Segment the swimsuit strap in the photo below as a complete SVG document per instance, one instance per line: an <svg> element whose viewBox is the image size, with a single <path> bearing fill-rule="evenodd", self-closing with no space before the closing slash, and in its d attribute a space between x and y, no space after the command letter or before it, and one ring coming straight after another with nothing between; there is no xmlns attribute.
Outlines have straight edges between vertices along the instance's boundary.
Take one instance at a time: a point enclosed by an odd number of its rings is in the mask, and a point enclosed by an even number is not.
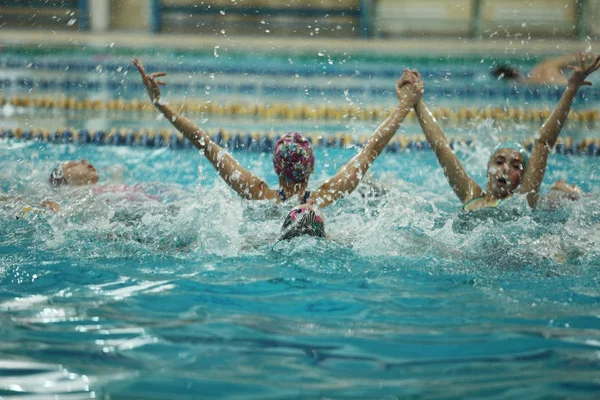
<svg viewBox="0 0 600 400"><path fill-rule="evenodd" d="M485 197L479 197L473 199L463 206L462 210L465 211L472 211L468 209L468 206L472 204L474 202L483 199L485 199ZM495 204L491 204L486 206L486 208L491 207L496 207L500 205L502 201L502 199L498 199Z"/></svg>
<svg viewBox="0 0 600 400"><path fill-rule="evenodd" d="M310 198L311 192L309 191L305 191L302 200L300 204L306 204L309 198ZM281 190L278 192L281 202L285 202L287 199L283 190Z"/></svg>
<svg viewBox="0 0 600 400"><path fill-rule="evenodd" d="M302 204L306 204L309 198L310 198L311 192L309 191L305 191L302 201L301 205Z"/></svg>
<svg viewBox="0 0 600 400"><path fill-rule="evenodd" d="M280 197L281 202L285 202L287 199L283 190L281 190L278 192Z"/></svg>
<svg viewBox="0 0 600 400"><path fill-rule="evenodd" d="M464 210L462 211L468 211L468 206L470 205L474 202L478 200L485 198L483 197L478 197L473 199L464 205L462 209Z"/></svg>

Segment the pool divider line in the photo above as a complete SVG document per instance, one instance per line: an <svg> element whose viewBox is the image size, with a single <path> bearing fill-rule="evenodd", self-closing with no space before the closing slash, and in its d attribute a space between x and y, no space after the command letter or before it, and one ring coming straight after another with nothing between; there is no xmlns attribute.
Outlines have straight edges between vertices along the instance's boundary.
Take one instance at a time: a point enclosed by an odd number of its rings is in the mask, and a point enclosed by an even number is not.
<svg viewBox="0 0 600 400"><path fill-rule="evenodd" d="M387 85L383 87L377 84L327 85L303 84L288 80L284 83L245 82L233 79L217 82L210 80L204 76L200 76L197 80L170 80L169 87L176 92L185 92L202 93L210 89L215 93L246 95L256 95L297 96L301 95L312 96L326 96L339 97L347 95L394 98L394 90ZM554 103L561 98L564 88L558 87L519 87L507 85L501 86L474 85L463 82L458 84L440 85L431 85L427 87L427 96L433 98L453 99L490 100L502 100L506 99L523 100L528 102L539 101L548 101ZM30 90L95 91L106 90L119 92L125 89L134 91L145 91L141 81L135 80L111 79L87 79L69 78L60 80L52 78L47 79L23 77L15 78L0 79L0 88L6 88L17 87ZM585 88L577 92L577 100L583 102L594 102L600 100L600 88Z"/></svg>
<svg viewBox="0 0 600 400"><path fill-rule="evenodd" d="M126 128L94 131L64 128L51 132L44 129L0 129L0 139L17 140L30 140L58 144L85 144L150 147L169 147L173 149L193 148L193 145L178 132L173 130L148 130L142 129L135 131ZM213 142L232 151L243 151L269 153L278 139L285 133L237 132L230 132L221 129L208 132ZM570 155L585 155L596 156L600 155L600 138L585 138L579 142L570 137L558 138L554 149L555 153ZM314 146L320 148L349 148L363 146L369 138L365 135L357 138L346 134L322 135L315 133L304 134ZM432 150L424 135L396 135L386 147L386 152L397 153L406 150ZM476 143L474 138L451 138L450 145L453 149L457 146L470 146ZM528 152L532 150L533 141L529 139L523 143Z"/></svg>
<svg viewBox="0 0 600 400"><path fill-rule="evenodd" d="M363 107L344 105L319 105L274 103L252 104L240 102L229 102L207 101L203 102L188 100L184 102L175 102L171 104L180 112L194 114L202 113L226 116L244 116L265 119L296 120L340 120L351 119L367 121L377 121L390 113L392 109L380 106L370 107ZM8 98L0 96L0 107L8 104L17 107L40 109L57 109L87 111L113 111L156 112L150 103L135 99L128 101L121 98L108 100L70 97L55 98L47 96L15 96ZM455 109L439 107L431 110L435 118L444 121L459 121L463 122L490 119L501 121L534 122L544 122L552 111L548 108L503 108L499 107L478 109L474 107L462 107ZM569 112L569 121L589 124L593 124L600 121L600 113L596 108ZM412 109L406 118L416 119Z"/></svg>
<svg viewBox="0 0 600 400"><path fill-rule="evenodd" d="M147 71L159 71L171 74L196 74L200 77L210 74L235 75L252 75L284 77L290 77L296 74L306 78L327 76L340 77L356 77L358 68L361 75L373 78L389 78L398 79L402 73L402 68L378 65L363 65L358 67L351 65L329 64L330 57L323 57L319 60L312 61L310 67L299 64L290 65L288 61L275 65L266 62L261 65L242 62L232 62L226 65L217 62L213 59L198 60L194 62L170 63L148 61L144 63ZM0 67L7 69L56 72L85 73L90 73L102 71L119 73L130 70L135 70L130 60L108 61L85 61L28 57L6 57L0 58ZM423 66L419 70L421 75L429 79L442 79L448 77L454 77L473 80L478 72L475 68L451 65L432 67Z"/></svg>

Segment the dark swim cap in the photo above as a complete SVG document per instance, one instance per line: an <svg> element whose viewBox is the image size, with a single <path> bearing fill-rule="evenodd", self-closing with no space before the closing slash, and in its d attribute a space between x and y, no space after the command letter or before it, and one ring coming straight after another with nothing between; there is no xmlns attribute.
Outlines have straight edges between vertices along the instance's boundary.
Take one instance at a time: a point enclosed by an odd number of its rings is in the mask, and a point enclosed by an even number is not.
<svg viewBox="0 0 600 400"><path fill-rule="evenodd" d="M49 184L54 188L65 185L69 184L68 183L65 176L64 175L63 169L63 165L61 162L51 173L49 179Z"/></svg>
<svg viewBox="0 0 600 400"><path fill-rule="evenodd" d="M499 65L490 72L491 76L500 80L504 79L505 80L512 80L517 79L521 76L519 71L517 68L507 65Z"/></svg>
<svg viewBox="0 0 600 400"><path fill-rule="evenodd" d="M320 237L325 237L324 218L319 210L307 205L300 205L293 208L288 215L285 220L282 227L282 235L279 240L287 240L298 236L305 235Z"/></svg>

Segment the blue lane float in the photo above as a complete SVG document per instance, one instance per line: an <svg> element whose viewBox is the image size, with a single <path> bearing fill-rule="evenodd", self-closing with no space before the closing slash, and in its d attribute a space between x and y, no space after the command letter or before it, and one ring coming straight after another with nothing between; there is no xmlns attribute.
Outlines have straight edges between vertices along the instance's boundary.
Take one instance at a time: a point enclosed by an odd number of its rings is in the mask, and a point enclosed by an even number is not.
<svg viewBox="0 0 600 400"><path fill-rule="evenodd" d="M321 62L308 65L288 65L284 64L268 65L255 65L244 63L223 64L218 62L189 63L156 63L151 61L145 62L145 68L150 71L160 71L168 73L193 74L258 75L264 76L285 77L297 75L301 77L329 76L342 77L354 77L358 75L370 78L398 78L404 66L400 66L396 68L376 66L358 67L351 65L330 64L326 59ZM1 57L0 62L0 67L4 69L31 70L39 71L58 72L85 73L99 72L120 73L134 69L130 62L118 61L60 60L35 59L19 57ZM450 67L444 66L435 68L429 67L420 68L420 74L426 78L441 79L450 77L455 78L474 79L477 73L474 69L463 67Z"/></svg>

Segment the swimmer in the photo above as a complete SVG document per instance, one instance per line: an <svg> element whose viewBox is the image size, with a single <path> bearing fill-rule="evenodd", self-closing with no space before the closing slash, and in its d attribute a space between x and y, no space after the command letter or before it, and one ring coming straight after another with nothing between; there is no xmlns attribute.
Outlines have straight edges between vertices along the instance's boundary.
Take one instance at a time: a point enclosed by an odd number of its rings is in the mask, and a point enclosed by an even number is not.
<svg viewBox="0 0 600 400"><path fill-rule="evenodd" d="M505 143L497 146L489 160L487 174L487 185L485 191L467 174L458 158L450 147L448 139L422 99L414 106L421 127L437 158L453 190L463 204L463 210L470 211L495 206L515 193L524 194L530 207L535 208L539 200L540 190L549 155L556 142L570 110L574 98L581 85L592 85L586 78L600 67L600 56L596 57L589 65L585 65L585 56L581 53L578 67L568 67L574 71L558 104L548 119L542 126L535 137L534 145L530 158L518 143Z"/></svg>
<svg viewBox="0 0 600 400"><path fill-rule="evenodd" d="M51 173L48 182L54 188L67 185L74 186L79 186L95 184L99 181L99 176L95 167L85 159L78 161L71 161L63 162L56 166Z"/></svg>
<svg viewBox="0 0 600 400"><path fill-rule="evenodd" d="M560 57L550 58L539 63L525 76L522 75L518 68L507 65L500 65L494 68L490 72L491 76L499 80L508 81L514 81L527 84L546 84L567 85L568 80L565 74L569 66L578 62L580 56L574 55L568 55ZM593 59L592 54L586 53L586 57L588 61Z"/></svg>
<svg viewBox="0 0 600 400"><path fill-rule="evenodd" d="M568 183L563 180L559 180L553 184L548 192L540 201L540 208L546 210L555 210L564 206L565 204L577 201L584 195L583 190L578 186Z"/></svg>
<svg viewBox="0 0 600 400"><path fill-rule="evenodd" d="M45 209L49 210L57 214L60 210L60 204L48 198L44 199L40 202L38 206L31 206L29 201L24 201L21 197L15 196L10 196L0 195L0 203L6 203L12 208L16 205L20 206L21 211L19 215L24 216L30 212L34 212L35 213ZM17 214L17 219L21 218Z"/></svg>
<svg viewBox="0 0 600 400"><path fill-rule="evenodd" d="M160 86L166 83L158 79L166 75L162 72L147 75L140 60L135 59L134 63L138 69L153 105L197 148L201 150L227 184L243 198L253 200L269 200L279 203L296 198L300 204L313 204L320 208L325 207L353 191L369 168L391 139L411 109L422 96L422 84L415 73L405 69L404 74L396 83L396 92L399 102L390 115L374 132L361 151L333 176L313 192L307 190L309 178L314 168L314 158L311 143L299 133L289 133L280 138L275 144L273 157L274 167L279 179L280 190L276 190L269 187L266 182L241 166L231 155L211 140L207 133L188 119L178 114L166 103L161 98Z"/></svg>
<svg viewBox="0 0 600 400"><path fill-rule="evenodd" d="M324 217L319 209L309 204L303 204L295 207L291 210L285 219L281 229L282 234L279 240L287 240L304 235L325 238Z"/></svg>

